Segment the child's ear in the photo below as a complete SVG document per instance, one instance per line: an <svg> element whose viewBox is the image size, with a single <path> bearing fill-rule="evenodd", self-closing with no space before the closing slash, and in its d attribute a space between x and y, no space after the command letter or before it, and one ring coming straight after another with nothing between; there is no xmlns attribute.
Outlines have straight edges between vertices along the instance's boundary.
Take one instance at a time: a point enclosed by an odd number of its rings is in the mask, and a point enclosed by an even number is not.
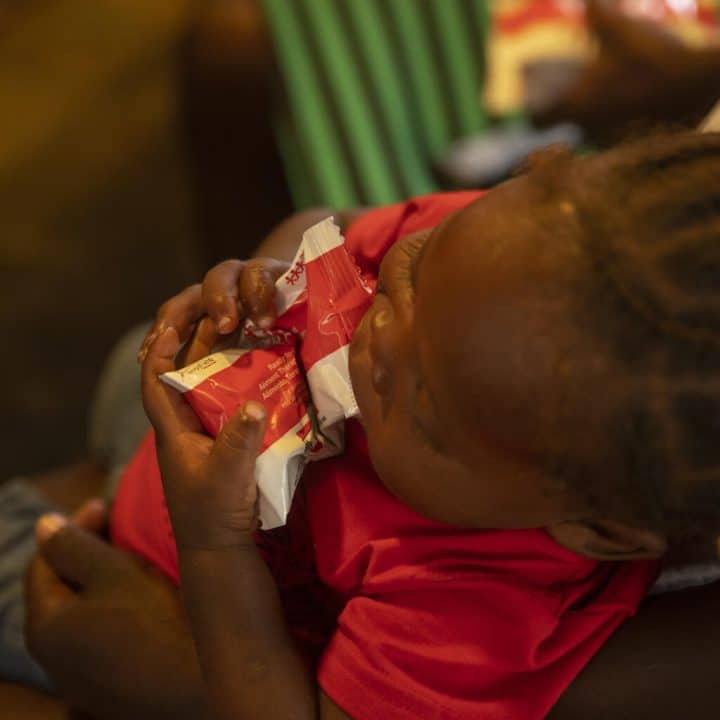
<svg viewBox="0 0 720 720"><path fill-rule="evenodd" d="M663 555L667 549L667 541L662 535L654 531L630 526L614 520L602 519L584 523L562 523L546 528L551 536L560 544L576 553L600 560L615 561L657 558Z"/></svg>

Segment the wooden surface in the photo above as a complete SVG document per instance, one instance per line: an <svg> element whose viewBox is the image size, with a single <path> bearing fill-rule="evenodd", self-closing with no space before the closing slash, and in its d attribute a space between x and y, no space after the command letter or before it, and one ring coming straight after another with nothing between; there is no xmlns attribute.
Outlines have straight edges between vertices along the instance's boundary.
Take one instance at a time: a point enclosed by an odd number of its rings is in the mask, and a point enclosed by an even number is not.
<svg viewBox="0 0 720 720"><path fill-rule="evenodd" d="M193 217L175 89L177 85L177 49L196 8L189 0L0 0L0 319L2 400L0 404L0 481L15 473L27 473L52 467L83 455L85 439L85 413L91 390L105 354L122 331L147 317L162 300L197 277L200 271L193 239Z"/></svg>

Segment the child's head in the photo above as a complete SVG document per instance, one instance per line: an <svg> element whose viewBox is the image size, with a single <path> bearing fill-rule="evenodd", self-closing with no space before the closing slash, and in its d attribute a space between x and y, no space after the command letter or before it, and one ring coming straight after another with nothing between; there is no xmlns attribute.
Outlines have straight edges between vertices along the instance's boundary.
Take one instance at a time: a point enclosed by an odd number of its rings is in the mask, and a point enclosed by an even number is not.
<svg viewBox="0 0 720 720"><path fill-rule="evenodd" d="M431 230L409 237L394 246L382 263L377 296L356 334L351 351L351 370L374 465L383 481L401 500L429 517L467 527L521 528L547 527L560 542L583 554L622 559L663 553L666 538L691 531L720 532L720 284L720 134L662 136L582 160L563 153L546 154L528 173L501 186Z"/></svg>

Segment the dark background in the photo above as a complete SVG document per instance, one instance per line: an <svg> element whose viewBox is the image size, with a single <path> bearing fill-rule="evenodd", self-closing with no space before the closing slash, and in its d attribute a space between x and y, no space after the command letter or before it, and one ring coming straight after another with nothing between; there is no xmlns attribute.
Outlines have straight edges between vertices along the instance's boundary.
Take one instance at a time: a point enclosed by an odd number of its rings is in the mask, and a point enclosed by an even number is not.
<svg viewBox="0 0 720 720"><path fill-rule="evenodd" d="M196 278L206 262L197 238L177 91L177 48L187 30L194 4L185 0L22 0L0 0L0 316L2 403L0 407L0 479L42 470L80 458L84 453L86 412L93 386L105 356L115 339L133 324L146 319L161 301Z"/></svg>

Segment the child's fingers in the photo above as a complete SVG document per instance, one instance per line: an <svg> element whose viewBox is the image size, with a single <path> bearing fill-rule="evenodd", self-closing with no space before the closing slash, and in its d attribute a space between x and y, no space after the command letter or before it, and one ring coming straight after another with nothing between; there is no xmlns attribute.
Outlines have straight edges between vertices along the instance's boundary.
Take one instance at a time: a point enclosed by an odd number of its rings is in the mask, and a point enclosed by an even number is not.
<svg viewBox="0 0 720 720"><path fill-rule="evenodd" d="M219 334L226 335L232 332L237 328L241 318L238 306L238 282L243 270L245 263L239 260L229 260L221 263L212 268L206 275L202 284L202 294L205 311L212 319Z"/></svg>
<svg viewBox="0 0 720 720"><path fill-rule="evenodd" d="M197 322L204 313L202 298L202 288L200 284L195 284L187 288L163 304L157 311L155 321L142 342L138 355L139 362L143 361L151 344L169 327L175 327L181 342L185 342L193 331Z"/></svg>
<svg viewBox="0 0 720 720"><path fill-rule="evenodd" d="M215 345L218 339L218 335L215 323L209 316L205 316L199 323L196 330L187 346L183 364L190 364L208 355L212 352Z"/></svg>
<svg viewBox="0 0 720 720"><path fill-rule="evenodd" d="M287 263L271 259L257 258L246 263L239 281L239 290L241 303L247 315L260 327L267 328L273 326L276 316L275 300L276 292L275 282L289 267Z"/></svg>
<svg viewBox="0 0 720 720"><path fill-rule="evenodd" d="M143 404L148 418L155 429L157 441L175 439L186 432L202 432L202 427L197 417L178 391L172 388L162 381L160 375L175 370L174 358L180 347L179 337L173 327L164 330L150 346L142 366L142 388Z"/></svg>

